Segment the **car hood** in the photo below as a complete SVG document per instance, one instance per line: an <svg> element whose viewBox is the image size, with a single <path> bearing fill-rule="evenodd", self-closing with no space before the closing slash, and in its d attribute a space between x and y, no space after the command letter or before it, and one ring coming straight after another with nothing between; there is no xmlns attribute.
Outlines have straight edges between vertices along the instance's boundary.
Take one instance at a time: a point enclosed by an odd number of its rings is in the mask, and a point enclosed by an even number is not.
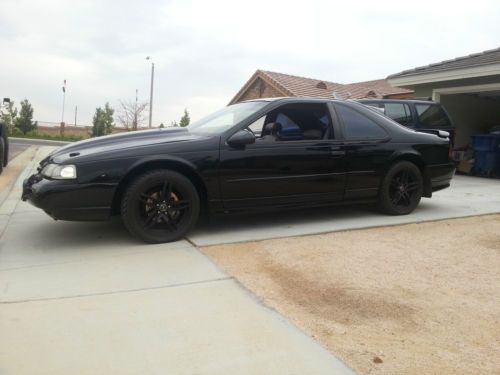
<svg viewBox="0 0 500 375"><path fill-rule="evenodd" d="M136 148L158 144L194 141L207 138L205 135L195 134L184 128L171 128L169 129L159 129L139 131L134 131L94 138L73 143L64 146L52 152L46 160L42 164L52 161L56 163L61 163L70 162L85 158L92 155L99 154L132 148Z"/></svg>

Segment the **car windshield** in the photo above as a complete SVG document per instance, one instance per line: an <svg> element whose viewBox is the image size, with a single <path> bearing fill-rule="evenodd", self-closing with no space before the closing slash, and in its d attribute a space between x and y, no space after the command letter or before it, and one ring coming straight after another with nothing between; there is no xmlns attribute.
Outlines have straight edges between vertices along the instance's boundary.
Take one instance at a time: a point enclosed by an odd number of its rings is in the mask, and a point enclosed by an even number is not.
<svg viewBox="0 0 500 375"><path fill-rule="evenodd" d="M256 101L254 102L247 102L235 104L224 108L202 119L195 122L187 127L191 131L213 134L220 134L229 129L238 123L247 118L269 103L265 101Z"/></svg>

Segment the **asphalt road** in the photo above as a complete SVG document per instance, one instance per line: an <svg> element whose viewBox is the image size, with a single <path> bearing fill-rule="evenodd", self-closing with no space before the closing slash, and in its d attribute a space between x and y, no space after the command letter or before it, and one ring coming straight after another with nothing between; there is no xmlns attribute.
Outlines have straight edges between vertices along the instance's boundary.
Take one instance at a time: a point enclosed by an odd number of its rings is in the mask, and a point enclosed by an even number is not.
<svg viewBox="0 0 500 375"><path fill-rule="evenodd" d="M26 143L18 143L10 140L9 145L9 161L13 159L22 152L30 146L30 144Z"/></svg>
<svg viewBox="0 0 500 375"><path fill-rule="evenodd" d="M9 138L9 160L11 160L22 152L29 147L33 145L40 146L61 146L67 144L67 142L58 141L42 140L35 139L15 138Z"/></svg>

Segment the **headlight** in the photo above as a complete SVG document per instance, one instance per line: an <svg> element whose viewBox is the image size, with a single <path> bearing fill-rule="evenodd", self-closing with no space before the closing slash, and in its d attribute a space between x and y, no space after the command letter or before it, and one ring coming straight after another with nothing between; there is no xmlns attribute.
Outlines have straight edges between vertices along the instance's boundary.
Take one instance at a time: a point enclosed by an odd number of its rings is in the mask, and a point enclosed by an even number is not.
<svg viewBox="0 0 500 375"><path fill-rule="evenodd" d="M45 166L41 172L43 176L54 179L77 179L76 165L65 165L49 164Z"/></svg>

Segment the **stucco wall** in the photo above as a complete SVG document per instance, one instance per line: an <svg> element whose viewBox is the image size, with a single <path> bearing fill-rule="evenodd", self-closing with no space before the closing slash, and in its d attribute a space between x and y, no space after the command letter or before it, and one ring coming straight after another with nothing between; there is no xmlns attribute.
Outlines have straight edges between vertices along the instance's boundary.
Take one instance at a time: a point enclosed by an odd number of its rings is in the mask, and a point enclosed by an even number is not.
<svg viewBox="0 0 500 375"><path fill-rule="evenodd" d="M284 96L284 95L265 82L259 78L254 82L242 96L238 101L241 101L261 98L276 97L280 97Z"/></svg>
<svg viewBox="0 0 500 375"><path fill-rule="evenodd" d="M433 89L466 86L477 85L496 83L500 83L500 74L495 76L485 77L472 78L468 79L445 81L436 83L429 84L419 85L412 87L415 91L414 97L432 97Z"/></svg>
<svg viewBox="0 0 500 375"><path fill-rule="evenodd" d="M471 142L470 136L476 134L486 133L488 129L495 125L500 125L500 101L498 100L483 98L468 94L455 94L451 95L441 95L441 103L450 115L456 127L456 134L455 143L456 147L465 146Z"/></svg>

